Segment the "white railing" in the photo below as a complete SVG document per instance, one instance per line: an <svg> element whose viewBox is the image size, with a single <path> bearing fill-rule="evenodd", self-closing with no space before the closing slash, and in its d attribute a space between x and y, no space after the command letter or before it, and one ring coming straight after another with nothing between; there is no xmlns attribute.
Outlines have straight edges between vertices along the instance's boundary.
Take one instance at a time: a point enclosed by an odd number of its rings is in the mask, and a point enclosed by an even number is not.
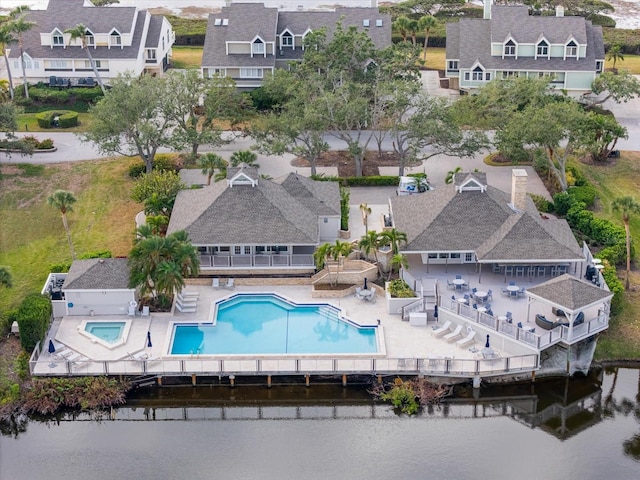
<svg viewBox="0 0 640 480"><path fill-rule="evenodd" d="M400 308L399 312L403 320L409 320L409 313L422 312L424 309L424 302L423 298L415 301Z"/></svg>
<svg viewBox="0 0 640 480"><path fill-rule="evenodd" d="M238 359L220 359L204 356L192 356L151 360L83 361L69 362L43 358L39 361L34 350L30 363L31 375L40 376L137 375L181 376L194 374L209 375L310 375L327 374L412 375L422 374L440 376L472 377L479 375L498 375L533 371L539 368L539 356L534 354L492 359L458 359L452 357L402 358L373 358L369 357L345 358L306 358L302 357Z"/></svg>
<svg viewBox="0 0 640 480"><path fill-rule="evenodd" d="M245 268L271 268L296 267L311 268L315 267L313 255L309 254L274 254L270 255L199 255L201 269L218 268L242 269Z"/></svg>

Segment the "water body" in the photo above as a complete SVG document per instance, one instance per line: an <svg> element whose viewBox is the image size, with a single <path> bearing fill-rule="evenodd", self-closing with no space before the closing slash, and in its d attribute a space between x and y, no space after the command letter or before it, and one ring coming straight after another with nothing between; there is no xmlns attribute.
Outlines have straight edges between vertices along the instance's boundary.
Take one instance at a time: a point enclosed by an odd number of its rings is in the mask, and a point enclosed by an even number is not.
<svg viewBox="0 0 640 480"><path fill-rule="evenodd" d="M0 477L4 480L37 479L235 479L424 479L582 479L636 479L640 468L640 424L639 369L621 369L597 373L584 379L497 389L483 389L480 398L474 401L470 391L461 392L461 397L411 418L396 415L390 407L373 403L363 388L330 386L263 387L154 389L131 400L129 405L114 412L113 417L98 422L83 416L44 422L32 420L22 424L20 433L6 431L0 438Z"/></svg>

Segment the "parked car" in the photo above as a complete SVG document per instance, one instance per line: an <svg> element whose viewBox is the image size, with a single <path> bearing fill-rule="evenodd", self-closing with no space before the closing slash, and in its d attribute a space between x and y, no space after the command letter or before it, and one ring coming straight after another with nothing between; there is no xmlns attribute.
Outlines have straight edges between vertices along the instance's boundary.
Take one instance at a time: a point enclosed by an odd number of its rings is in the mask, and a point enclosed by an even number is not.
<svg viewBox="0 0 640 480"><path fill-rule="evenodd" d="M397 195L402 196L417 194L426 192L433 189L428 182L426 178L415 177L407 176L401 176L399 182L397 190Z"/></svg>

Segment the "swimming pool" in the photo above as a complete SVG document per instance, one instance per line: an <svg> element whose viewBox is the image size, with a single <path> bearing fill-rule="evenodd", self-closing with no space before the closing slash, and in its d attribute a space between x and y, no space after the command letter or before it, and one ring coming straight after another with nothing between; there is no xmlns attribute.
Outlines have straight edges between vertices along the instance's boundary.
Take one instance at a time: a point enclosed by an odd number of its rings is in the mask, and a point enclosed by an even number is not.
<svg viewBox="0 0 640 480"><path fill-rule="evenodd" d="M377 353L376 326L360 327L340 317L340 310L328 304L297 304L274 294L237 294L217 302L214 323L210 324L174 324L169 353L178 355L191 354L354 354Z"/></svg>
<svg viewBox="0 0 640 480"><path fill-rule="evenodd" d="M130 327L130 321L125 320L121 321L84 321L78 328L79 333L88 338L94 343L98 343L110 349L117 347L125 343Z"/></svg>

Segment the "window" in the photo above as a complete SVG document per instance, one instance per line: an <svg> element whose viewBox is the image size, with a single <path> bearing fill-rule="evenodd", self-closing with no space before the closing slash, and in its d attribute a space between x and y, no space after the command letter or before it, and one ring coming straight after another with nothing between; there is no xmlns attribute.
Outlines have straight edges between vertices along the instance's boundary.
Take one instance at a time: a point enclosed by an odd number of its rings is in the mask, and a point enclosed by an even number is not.
<svg viewBox="0 0 640 480"><path fill-rule="evenodd" d="M67 62L64 60L51 60L50 65L52 69L67 69Z"/></svg>
<svg viewBox="0 0 640 480"><path fill-rule="evenodd" d="M89 69L93 68L90 61L89 60L85 60L84 63L84 68ZM101 68L101 61L99 60L93 60L96 68L99 69Z"/></svg>
<svg viewBox="0 0 640 480"><path fill-rule="evenodd" d="M470 72L465 72L464 75L464 80L466 80L466 81L470 80Z"/></svg>
<svg viewBox="0 0 640 480"><path fill-rule="evenodd" d="M460 253L451 253L450 256L451 259L460 259L461 256Z"/></svg>
<svg viewBox="0 0 640 480"><path fill-rule="evenodd" d="M565 51L565 56L568 57L577 57L577 45L572 39L567 45Z"/></svg>
<svg viewBox="0 0 640 480"><path fill-rule="evenodd" d="M263 77L263 73L262 69L258 68L241 68L240 71L240 77L243 78L261 78Z"/></svg>
<svg viewBox="0 0 640 480"><path fill-rule="evenodd" d="M596 72L598 73L602 73L603 71L603 62L601 61L596 61Z"/></svg>
<svg viewBox="0 0 640 480"><path fill-rule="evenodd" d="M146 50L147 54L147 59L152 60L156 60L156 50L154 49L148 49Z"/></svg>
<svg viewBox="0 0 640 480"><path fill-rule="evenodd" d="M263 42L259 39L257 39L253 42L252 47L252 54L264 54L265 50L265 46Z"/></svg>
<svg viewBox="0 0 640 480"><path fill-rule="evenodd" d="M510 40L505 43L504 48L504 56L515 56L516 54L516 46L514 40Z"/></svg>
<svg viewBox="0 0 640 480"><path fill-rule="evenodd" d="M29 57L25 54L23 57L24 61L24 66L26 70L34 69L38 69L41 67L40 66L38 61L34 61ZM13 67L15 70L22 69L21 62L17 59L13 61Z"/></svg>
<svg viewBox="0 0 640 480"><path fill-rule="evenodd" d="M87 46L95 46L95 39L94 35L90 32L88 30L85 34L85 38L86 40Z"/></svg>
<svg viewBox="0 0 640 480"><path fill-rule="evenodd" d="M449 254L445 253L440 253L438 256L439 259L447 259L449 258Z"/></svg>
<svg viewBox="0 0 640 480"><path fill-rule="evenodd" d="M214 24L215 26L219 26L222 25L222 19L218 18L215 18L214 20Z"/></svg>
<svg viewBox="0 0 640 480"><path fill-rule="evenodd" d="M281 39L281 47L293 47L293 39L292 35L288 32L286 32L282 34Z"/></svg>
<svg viewBox="0 0 640 480"><path fill-rule="evenodd" d="M505 78L515 77L517 76L517 72L513 71L503 71L502 74L502 78L507 79Z"/></svg>
<svg viewBox="0 0 640 480"><path fill-rule="evenodd" d="M472 79L475 81L482 81L484 78L484 72L482 68L478 66L473 69L472 74Z"/></svg>
<svg viewBox="0 0 640 480"><path fill-rule="evenodd" d="M473 260L473 253L465 253L465 262L472 262Z"/></svg>
<svg viewBox="0 0 640 480"><path fill-rule="evenodd" d="M491 79L491 73L487 72L485 75L485 79L486 81L490 81Z"/></svg>
<svg viewBox="0 0 640 480"><path fill-rule="evenodd" d="M225 77L226 75L225 69L219 68L211 68L213 69L209 69L209 76L211 77L216 76L221 77Z"/></svg>
<svg viewBox="0 0 640 480"><path fill-rule="evenodd" d="M52 35L52 44L55 46L64 46L64 39L63 35L60 31L56 30L55 30Z"/></svg>
<svg viewBox="0 0 640 480"><path fill-rule="evenodd" d="M543 40L537 45L537 56L548 56L549 52L549 46L547 42Z"/></svg>
<svg viewBox="0 0 640 480"><path fill-rule="evenodd" d="M110 35L110 45L115 46L121 46L122 42L121 37L119 33L115 31L113 31Z"/></svg>
<svg viewBox="0 0 640 480"><path fill-rule="evenodd" d="M456 60L451 60L449 61L448 62L448 70L454 71L458 71L458 61Z"/></svg>

